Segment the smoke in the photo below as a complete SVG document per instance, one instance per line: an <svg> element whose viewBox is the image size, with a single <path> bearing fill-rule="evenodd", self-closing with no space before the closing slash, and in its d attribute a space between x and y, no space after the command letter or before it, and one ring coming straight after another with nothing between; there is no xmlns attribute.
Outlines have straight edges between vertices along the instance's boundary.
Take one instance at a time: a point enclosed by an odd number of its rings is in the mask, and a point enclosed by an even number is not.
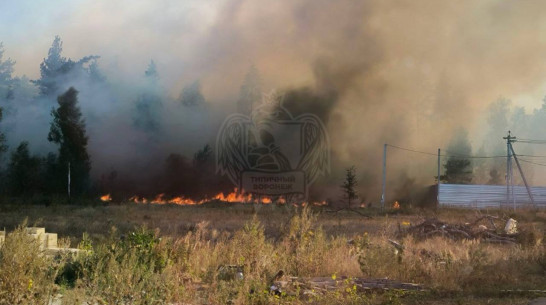
<svg viewBox="0 0 546 305"><path fill-rule="evenodd" d="M132 177L152 177L160 173L170 152L189 156L206 144L212 144L220 123L226 115L235 111L239 92L246 73L253 64L258 69L264 92L275 89L285 94L285 103L296 113L313 112L327 124L332 148L332 175L316 182L324 186L317 196L336 196L346 167L356 165L361 195L368 200L377 202L381 183L382 147L386 143L434 153L438 147L446 147L460 126L468 131L473 150L489 154L497 150L497 138L486 131L502 124L488 124L490 105L501 96L513 99L512 106L519 109L519 119L508 114L508 128L521 125L522 117L541 105L540 97L546 93L546 41L541 39L546 23L542 1L408 1L297 0L293 1L230 0L216 1L121 1L109 2L80 0L53 10L48 3L31 4L27 0L0 6L0 40L4 40L5 56L16 60L15 73L34 79L39 77L39 66L56 34L64 40L64 55L75 60L91 54L101 55L97 65L107 81L101 85L91 84L83 78L69 81L80 91L80 104L87 123L94 176L99 177L114 169ZM55 149L46 141L51 103L34 99L13 106L14 110L6 114L6 133L12 147L21 140L29 140L34 151L41 153ZM389 149L387 175L393 184L404 185L405 174L416 184L432 184L436 173L436 158ZM188 90L197 85L204 100L202 107L187 107L179 100L184 88ZM144 75L151 58L156 64L159 77L155 84L150 84ZM520 132L538 137L545 126L536 119L538 123ZM134 124L142 114L155 124L153 130ZM39 15L41 28L29 28L29 20ZM1 18L13 13L21 18Z"/></svg>

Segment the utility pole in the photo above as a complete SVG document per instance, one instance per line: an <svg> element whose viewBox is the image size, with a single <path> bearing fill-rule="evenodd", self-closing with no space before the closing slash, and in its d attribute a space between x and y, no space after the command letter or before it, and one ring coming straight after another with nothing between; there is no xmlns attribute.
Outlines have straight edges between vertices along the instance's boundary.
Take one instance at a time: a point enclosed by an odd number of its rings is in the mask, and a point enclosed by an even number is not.
<svg viewBox="0 0 546 305"><path fill-rule="evenodd" d="M502 137L507 141L507 161L506 182L507 187L506 200L506 204L509 205L510 201L510 187L512 183L513 185L512 169L511 160L511 143L515 142L516 141L516 137L512 137L510 131L508 131L508 135L506 137ZM514 209L516 209L515 202L515 197L513 198L514 202ZM513 191L513 187L512 190L512 196L514 196Z"/></svg>
<svg viewBox="0 0 546 305"><path fill-rule="evenodd" d="M388 144L385 143L384 145L383 156L383 161L382 180L382 187L381 206L381 210L383 211L385 206L386 196L386 164L387 152L387 148Z"/></svg>
<svg viewBox="0 0 546 305"><path fill-rule="evenodd" d="M532 203L534 208L536 208L535 201L534 203L534 198L532 194L531 190L528 184L524 174L522 168L516 155L512 145L510 144L511 151L517 166L523 181L527 191L529 197L531 202Z"/></svg>
<svg viewBox="0 0 546 305"><path fill-rule="evenodd" d="M67 183L68 189L68 197L70 200L70 192L71 186L70 188L71 180L70 164L70 162L68 162L68 185Z"/></svg>
<svg viewBox="0 0 546 305"><path fill-rule="evenodd" d="M440 187L441 181L440 182L441 168L441 150L442 149L438 148L438 152L437 169L437 202L439 202Z"/></svg>

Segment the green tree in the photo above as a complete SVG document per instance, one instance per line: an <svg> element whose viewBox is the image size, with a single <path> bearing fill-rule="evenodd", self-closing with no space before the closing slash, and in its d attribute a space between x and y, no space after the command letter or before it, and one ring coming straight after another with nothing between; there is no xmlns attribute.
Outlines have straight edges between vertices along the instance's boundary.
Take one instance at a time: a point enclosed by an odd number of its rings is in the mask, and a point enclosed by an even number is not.
<svg viewBox="0 0 546 305"><path fill-rule="evenodd" d="M459 184L468 184L472 181L473 173L470 160L466 158L462 157L454 156L449 156L448 160L444 166L445 170L445 174L441 176L442 182L446 183Z"/></svg>
<svg viewBox="0 0 546 305"><path fill-rule="evenodd" d="M0 132L0 157L6 150L7 152L8 147L6 144L6 138L4 133L2 132ZM0 122L2 121L3 117L3 109L4 108L0 107Z"/></svg>
<svg viewBox="0 0 546 305"><path fill-rule="evenodd" d="M77 96L78 92L72 87L57 99L59 106L56 110L52 110L51 114L53 118L48 136L48 140L59 145L59 152L58 156L59 170L64 172L68 171L68 166L70 166L72 191L75 194L81 194L87 190L89 180L90 164L90 159L87 150L88 137L86 136L85 123L80 110L76 103L78 103Z"/></svg>
<svg viewBox="0 0 546 305"><path fill-rule="evenodd" d="M449 154L447 161L444 165L445 174L440 177L441 181L445 183L460 184L467 184L471 182L473 178L473 170L472 163L469 158L472 154L472 149L468 137L468 133L463 129L459 129L455 133L448 147L447 153Z"/></svg>
<svg viewBox="0 0 546 305"><path fill-rule="evenodd" d="M28 142L21 142L15 151L11 155L10 161L8 166L7 175L9 193L16 196L28 194L32 194L40 190L40 175L41 161L39 157L31 156L30 155L28 147Z"/></svg>
<svg viewBox="0 0 546 305"><path fill-rule="evenodd" d="M2 43L0 43L0 101L4 99L8 99L12 98L13 92L13 80L12 75L14 68L15 62L9 58L7 60L3 60L4 49Z"/></svg>
<svg viewBox="0 0 546 305"><path fill-rule="evenodd" d="M61 73L63 67L67 63L67 59L61 56L62 50L62 42L59 36L56 35L51 47L48 52L48 57L44 59L40 66L40 70L41 78L35 82L39 87L41 94L46 95L53 94L57 89L57 85L55 79L57 75Z"/></svg>
<svg viewBox="0 0 546 305"><path fill-rule="evenodd" d="M51 47L48 52L48 57L44 59L40 65L40 79L33 81L39 87L40 93L44 96L54 96L58 94L77 78L84 75L94 77L92 74L97 72L96 60L100 56L89 55L77 61L61 56L63 43L59 36L56 35ZM95 62L94 66L85 68L84 66L89 64L93 66L93 62Z"/></svg>
<svg viewBox="0 0 546 305"><path fill-rule="evenodd" d="M356 190L355 189L358 184L355 172L356 172L356 170L355 166L351 166L350 168L346 169L346 172L345 179L341 187L343 191L343 197L346 201L347 207L351 206L353 200L357 198Z"/></svg>

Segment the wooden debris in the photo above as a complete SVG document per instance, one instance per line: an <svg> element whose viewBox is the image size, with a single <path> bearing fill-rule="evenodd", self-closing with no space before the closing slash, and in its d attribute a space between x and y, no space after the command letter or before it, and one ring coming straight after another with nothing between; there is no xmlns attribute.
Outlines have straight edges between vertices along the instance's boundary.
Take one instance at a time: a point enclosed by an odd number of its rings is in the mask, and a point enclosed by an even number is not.
<svg viewBox="0 0 546 305"><path fill-rule="evenodd" d="M297 290L304 295L322 293L330 291L349 288L354 289L358 292L367 292L381 290L390 290L423 291L425 290L421 285L412 283L407 283L386 279L347 278L343 276L338 278L334 277L313 277L309 278L291 277L285 277L283 280L275 280L271 286L271 292L277 294L282 292L288 295L295 295Z"/></svg>
<svg viewBox="0 0 546 305"><path fill-rule="evenodd" d="M484 242L494 243L513 244L517 243L517 234L508 234L503 231L499 232L498 228L494 221L495 220L500 220L498 217L486 215L480 217L475 221L471 223L459 224L451 224L435 219L426 219L421 223L407 228L403 230L399 229L399 235L401 236L410 234L417 238L429 238L435 236L441 236L456 240L465 239L478 239ZM489 228L483 224L484 219L490 223L491 228Z"/></svg>

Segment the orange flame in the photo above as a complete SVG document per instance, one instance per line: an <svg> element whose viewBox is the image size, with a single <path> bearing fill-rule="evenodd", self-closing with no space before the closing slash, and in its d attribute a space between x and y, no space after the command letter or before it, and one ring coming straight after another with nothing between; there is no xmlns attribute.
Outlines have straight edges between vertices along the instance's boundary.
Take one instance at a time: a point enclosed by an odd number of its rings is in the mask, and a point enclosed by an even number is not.
<svg viewBox="0 0 546 305"><path fill-rule="evenodd" d="M213 199L226 202L251 202L253 199L251 194L244 194L242 191L241 193L237 192L236 188L234 191L226 195L225 196L222 192L213 197Z"/></svg>
<svg viewBox="0 0 546 305"><path fill-rule="evenodd" d="M107 194L102 196L101 195L100 200L104 202L108 202L112 200L111 196L109 195L111 194Z"/></svg>
<svg viewBox="0 0 546 305"><path fill-rule="evenodd" d="M393 204L392 208L395 209L400 209L400 205L398 201L395 201Z"/></svg>
<svg viewBox="0 0 546 305"><path fill-rule="evenodd" d="M253 203L270 204L274 202L273 198L266 196L257 196L255 197L251 194L246 194L243 192L239 192L235 188L234 191L227 194L219 193L211 198L207 198L200 200L195 200L181 196L168 199L166 199L164 193L159 194L154 198L150 200L136 196L131 197L127 200L131 202L138 203L166 204L189 205L198 205L215 200L218 201L230 203ZM283 197L276 198L276 203L281 204L286 204L287 200ZM326 200L321 202L313 202L313 205L320 206L327 205ZM308 203L301 203L303 207Z"/></svg>

